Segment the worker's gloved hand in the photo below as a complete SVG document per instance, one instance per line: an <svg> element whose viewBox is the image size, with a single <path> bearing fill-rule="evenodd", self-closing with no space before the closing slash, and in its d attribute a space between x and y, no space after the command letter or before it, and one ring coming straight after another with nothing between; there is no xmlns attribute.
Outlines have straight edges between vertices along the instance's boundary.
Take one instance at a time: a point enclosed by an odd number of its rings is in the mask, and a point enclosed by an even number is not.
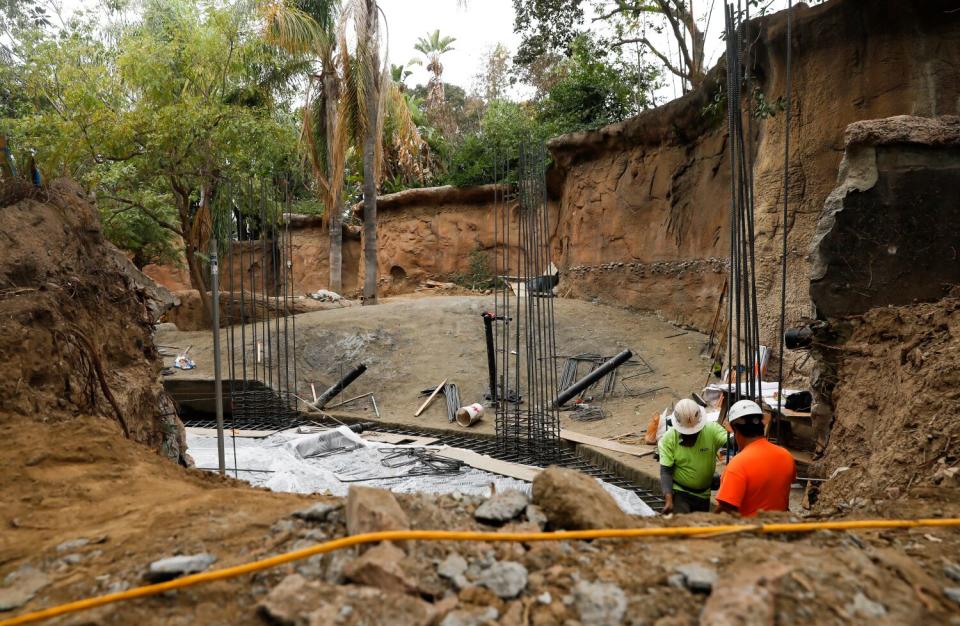
<svg viewBox="0 0 960 626"><path fill-rule="evenodd" d="M662 514L666 515L672 513L673 509L673 492L664 495L665 501L664 506L662 510Z"/></svg>

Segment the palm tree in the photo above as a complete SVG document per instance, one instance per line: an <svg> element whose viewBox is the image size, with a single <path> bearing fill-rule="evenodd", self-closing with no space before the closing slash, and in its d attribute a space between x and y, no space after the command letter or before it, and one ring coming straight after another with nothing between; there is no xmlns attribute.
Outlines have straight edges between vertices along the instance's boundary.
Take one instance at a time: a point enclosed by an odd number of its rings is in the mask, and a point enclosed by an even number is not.
<svg viewBox="0 0 960 626"><path fill-rule="evenodd" d="M349 0L340 27L341 66L350 91L341 100L344 113L351 118L354 138L362 137L363 203L363 239L364 273L363 305L377 304L378 265L377 260L377 192L382 170L384 112L390 77L390 67L381 57L381 39L385 37L381 30L380 9L376 0ZM349 24L354 28L354 53L349 55L347 49L346 29Z"/></svg>
<svg viewBox="0 0 960 626"><path fill-rule="evenodd" d="M301 137L318 194L326 209L324 216L329 235L329 268L328 289L338 293L342 291L342 191L349 135L339 119L341 92L341 81L337 65L338 30L337 23L341 10L341 0L265 0L259 5L267 26L267 39L293 52L311 57L319 67L319 73L311 73L302 113Z"/></svg>
<svg viewBox="0 0 960 626"><path fill-rule="evenodd" d="M303 139L310 165L328 211L331 236L331 285L334 277L340 278L342 234L342 190L345 166L351 146L363 150L364 236L364 304L377 304L377 264L376 209L377 191L384 172L384 124L387 117L391 118L390 149L396 171L407 177L423 178L426 170L421 157L425 145L399 86L391 83L389 66L381 58L381 13L376 0L348 0L343 4L329 0L264 0L267 7L276 8L275 16L266 12L269 37L291 49L313 50L320 60L321 74L312 74L304 109ZM328 18L316 8L326 4L333 6ZM313 88L318 80L321 86L319 94ZM352 38L346 35L349 28L354 30Z"/></svg>
<svg viewBox="0 0 960 626"><path fill-rule="evenodd" d="M440 60L440 56L455 49L450 45L457 40L452 37L441 37L438 29L424 37L420 37L414 48L424 56L427 68L433 75L430 79L428 85L427 108L438 112L444 107L445 97L442 79L443 66ZM412 63L423 64L422 60L416 59Z"/></svg>

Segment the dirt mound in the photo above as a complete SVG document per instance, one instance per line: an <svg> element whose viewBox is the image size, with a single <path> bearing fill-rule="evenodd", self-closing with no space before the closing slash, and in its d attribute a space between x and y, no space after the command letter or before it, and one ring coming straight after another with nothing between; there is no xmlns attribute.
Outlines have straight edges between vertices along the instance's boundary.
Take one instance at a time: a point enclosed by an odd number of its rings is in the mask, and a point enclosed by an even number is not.
<svg viewBox="0 0 960 626"><path fill-rule="evenodd" d="M955 294L938 302L876 309L846 322L852 325L851 339L838 348L837 383L833 396L837 414L823 461L815 469L825 477L835 476L821 488L819 507L863 505L865 499L893 499L908 495L922 495L934 486L941 500L960 497L960 339L960 298Z"/></svg>
<svg viewBox="0 0 960 626"><path fill-rule="evenodd" d="M159 357L152 340L153 324L165 307L170 297L144 276L102 236L98 215L77 186L59 180L41 190L18 182L5 183L0 196L0 229L6 240L0 248L0 339L0 413L51 422L83 414L115 420L132 439L157 449L166 444L169 455L177 457L180 423L159 381Z"/></svg>

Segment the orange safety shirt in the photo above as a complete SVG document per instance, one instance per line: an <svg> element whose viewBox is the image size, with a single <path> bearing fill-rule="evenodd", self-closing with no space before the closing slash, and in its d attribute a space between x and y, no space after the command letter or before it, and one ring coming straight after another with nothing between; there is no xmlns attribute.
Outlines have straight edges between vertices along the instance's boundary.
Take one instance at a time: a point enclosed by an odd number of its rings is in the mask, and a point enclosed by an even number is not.
<svg viewBox="0 0 960 626"><path fill-rule="evenodd" d="M787 450L762 438L749 444L734 457L723 472L720 488L715 499L737 508L742 516L749 517L760 511L788 511L790 486L796 476L796 469L793 457Z"/></svg>

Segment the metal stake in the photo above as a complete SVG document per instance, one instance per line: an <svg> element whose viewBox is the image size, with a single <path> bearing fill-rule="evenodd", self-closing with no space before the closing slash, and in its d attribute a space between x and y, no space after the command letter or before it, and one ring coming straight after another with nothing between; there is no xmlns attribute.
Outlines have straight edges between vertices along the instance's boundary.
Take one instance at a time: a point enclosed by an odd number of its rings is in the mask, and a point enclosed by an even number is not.
<svg viewBox="0 0 960 626"><path fill-rule="evenodd" d="M219 275L216 234L210 237L210 266L212 297L212 319L215 397L217 432L217 440L219 469L220 475L225 475L225 455L222 387L222 375L220 361L221 354L219 324Z"/></svg>

